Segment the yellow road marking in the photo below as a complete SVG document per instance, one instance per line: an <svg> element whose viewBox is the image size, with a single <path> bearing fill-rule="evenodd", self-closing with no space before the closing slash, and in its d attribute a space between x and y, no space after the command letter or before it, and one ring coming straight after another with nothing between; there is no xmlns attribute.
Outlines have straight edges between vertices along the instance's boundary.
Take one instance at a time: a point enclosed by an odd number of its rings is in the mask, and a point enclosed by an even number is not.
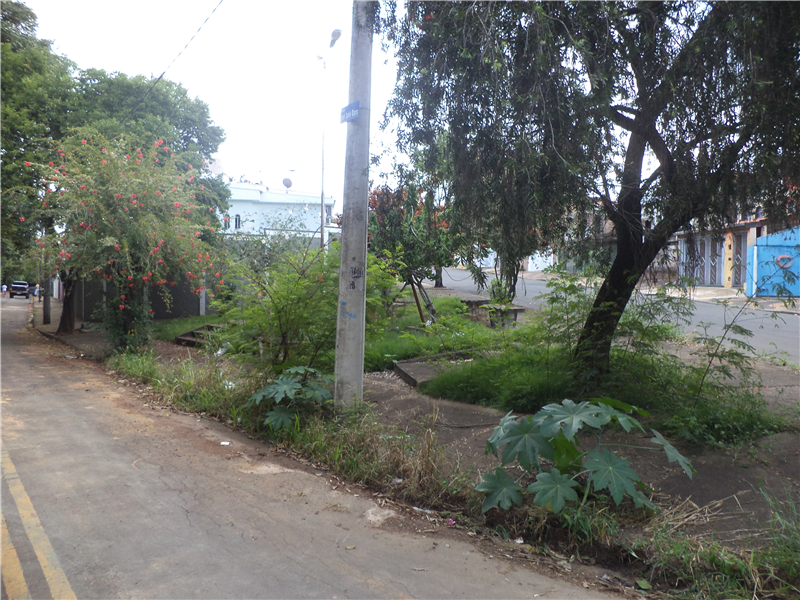
<svg viewBox="0 0 800 600"><path fill-rule="evenodd" d="M0 446L2 467L2 472L18 510L26 532L35 552L50 589L52 597L56 599L74 600L76 597L61 567L60 562L45 532L30 500L22 484L10 457L4 447Z"/></svg>
<svg viewBox="0 0 800 600"><path fill-rule="evenodd" d="M2 538L2 546L0 560L2 563L2 581L7 593L9 600L30 600L31 597L25 580L21 564L14 546L10 539L4 514L0 513L2 517L2 530L0 534Z"/></svg>

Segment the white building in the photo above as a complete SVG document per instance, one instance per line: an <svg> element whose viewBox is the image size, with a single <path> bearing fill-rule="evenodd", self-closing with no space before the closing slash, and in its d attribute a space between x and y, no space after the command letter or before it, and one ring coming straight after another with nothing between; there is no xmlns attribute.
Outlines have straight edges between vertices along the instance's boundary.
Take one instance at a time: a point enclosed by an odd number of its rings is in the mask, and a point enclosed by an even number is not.
<svg viewBox="0 0 800 600"><path fill-rule="evenodd" d="M322 204L320 194L310 194L288 190L271 190L263 185L247 183L230 183L228 186L231 192L228 211L222 218L224 232L232 234L240 233L253 235L265 232L284 230L311 238L319 245L321 223L320 214ZM332 240L341 237L341 230L337 224L332 222L334 202L334 198L327 195L324 199L325 214L324 237L326 246Z"/></svg>

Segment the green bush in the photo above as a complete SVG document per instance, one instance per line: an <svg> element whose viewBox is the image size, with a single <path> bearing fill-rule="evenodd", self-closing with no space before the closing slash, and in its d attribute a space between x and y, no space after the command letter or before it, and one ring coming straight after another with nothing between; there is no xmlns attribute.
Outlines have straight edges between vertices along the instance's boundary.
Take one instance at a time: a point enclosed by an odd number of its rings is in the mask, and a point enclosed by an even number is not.
<svg viewBox="0 0 800 600"><path fill-rule="evenodd" d="M277 249L257 268L250 262L243 262L238 265L237 277L244 283L238 295L231 301L215 304L225 319L232 323L221 335L220 342L228 344L231 354L258 365L261 369L272 367L280 369L294 365L331 367L331 352L335 349L339 277L339 251L337 245L326 251L300 245L299 239L296 245ZM394 278L379 266L373 256L368 264L366 320L368 329L378 327L385 316L385 304L388 294L395 285Z"/></svg>
<svg viewBox="0 0 800 600"><path fill-rule="evenodd" d="M510 412L500 421L487 442L486 453L490 452L502 460L493 473L486 473L475 489L487 494L482 509L484 513L495 506L507 511L514 504L523 505L523 493L534 494L534 505L547 507L556 514L571 502L579 502L578 492L583 491L583 498L579 504L585 507L591 491L596 495L607 490L617 506L627 496L638 506L655 507L643 493L646 488L627 460L620 458L603 443L601 437L604 427L614 422L628 432L634 429L644 432L644 427L630 415L634 412L647 415L635 407L607 398L600 398L587 402L575 403L567 399L559 403L548 404L533 416L518 418ZM669 461L678 463L690 479L694 471L689 461L655 430L651 430L654 436L650 441L664 450ZM537 479L525 489L518 483L525 475L519 475L518 470L511 471L516 480L510 476L506 466L514 462ZM592 440L593 449L584 449L577 435L583 428L593 428L596 432L596 440ZM547 469L541 463L547 460Z"/></svg>

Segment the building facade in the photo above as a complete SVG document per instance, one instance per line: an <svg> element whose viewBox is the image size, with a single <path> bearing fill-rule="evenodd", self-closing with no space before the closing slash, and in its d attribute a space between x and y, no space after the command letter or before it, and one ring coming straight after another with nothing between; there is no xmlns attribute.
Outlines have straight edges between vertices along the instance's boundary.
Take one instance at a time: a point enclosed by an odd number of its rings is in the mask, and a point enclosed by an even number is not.
<svg viewBox="0 0 800 600"><path fill-rule="evenodd" d="M228 186L231 193L228 212L221 217L224 232L230 234L257 235L267 233L286 232L287 235L300 235L311 239L311 245L319 245L321 224L320 214L323 203L319 194L311 194L287 190L272 190L264 185L232 182ZM324 239L326 247L334 239L339 239L341 232L339 225L333 220L333 209L335 202L331 195L324 198Z"/></svg>

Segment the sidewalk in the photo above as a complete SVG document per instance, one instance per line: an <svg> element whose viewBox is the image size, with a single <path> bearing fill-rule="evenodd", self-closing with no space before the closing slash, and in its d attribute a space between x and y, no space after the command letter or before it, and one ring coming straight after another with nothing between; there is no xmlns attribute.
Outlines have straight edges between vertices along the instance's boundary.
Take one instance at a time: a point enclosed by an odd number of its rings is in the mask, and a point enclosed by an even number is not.
<svg viewBox="0 0 800 600"><path fill-rule="evenodd" d="M795 306L786 305L782 299L775 297L766 297L748 298L743 291L736 288L729 288L714 286L698 286L690 290L690 299L699 302L729 301L731 305L741 306L750 299L752 308L774 312L778 312L790 314L800 314L800 299L795 299ZM548 281L553 275L539 271L528 272L520 271L520 278L530 281ZM651 287L646 288L642 287L641 291L645 294L653 294L655 290Z"/></svg>

